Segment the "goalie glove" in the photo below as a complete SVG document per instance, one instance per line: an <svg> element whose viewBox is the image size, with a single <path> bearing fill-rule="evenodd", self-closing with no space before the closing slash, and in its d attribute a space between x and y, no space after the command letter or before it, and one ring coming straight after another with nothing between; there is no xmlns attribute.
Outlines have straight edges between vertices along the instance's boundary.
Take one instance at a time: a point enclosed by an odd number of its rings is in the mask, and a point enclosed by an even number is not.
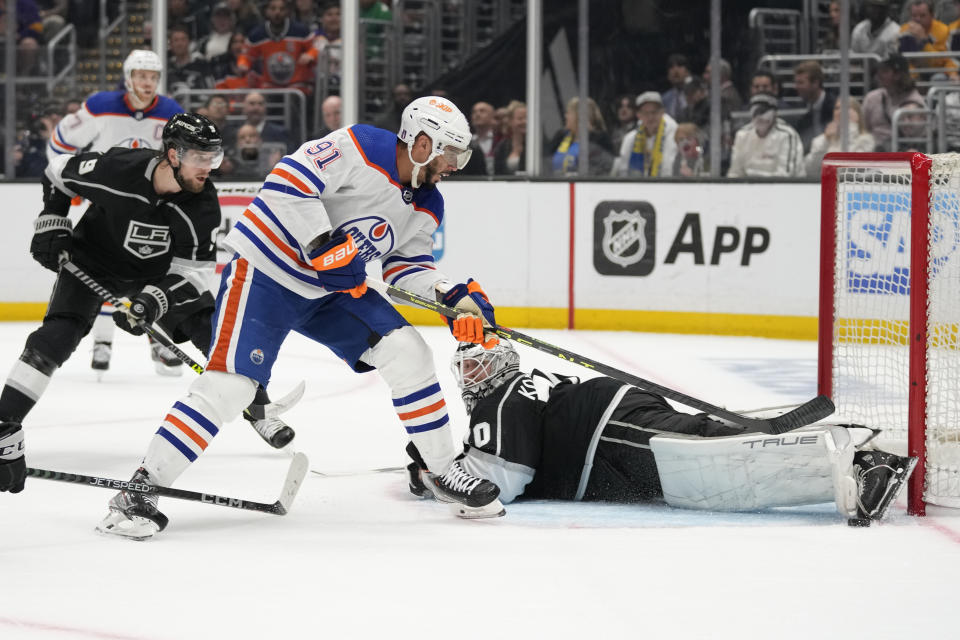
<svg viewBox="0 0 960 640"><path fill-rule="evenodd" d="M349 234L338 233L321 245L309 251L308 258L317 272L320 285L330 291L350 293L351 297L358 298L365 294L367 289L366 280L366 263L361 259L353 237Z"/></svg>
<svg viewBox="0 0 960 640"><path fill-rule="evenodd" d="M129 307L114 311L113 316L114 321L117 326L127 332L138 336L144 333L143 324L152 324L168 310L169 306L166 294L162 289L152 285L147 285L138 293L132 297Z"/></svg>
<svg viewBox="0 0 960 640"><path fill-rule="evenodd" d="M6 491L17 493L23 490L26 476L26 466L24 454L24 445L23 432L20 423L12 422L0 422L0 492Z"/></svg>
<svg viewBox="0 0 960 640"><path fill-rule="evenodd" d="M498 344L499 340L495 335L485 335L485 328L492 328L496 326L494 309L487 296L478 283L471 278L467 282L455 285L442 295L441 302L446 305L462 312L457 318L450 318L444 317L454 337L460 342L478 343L489 349Z"/></svg>

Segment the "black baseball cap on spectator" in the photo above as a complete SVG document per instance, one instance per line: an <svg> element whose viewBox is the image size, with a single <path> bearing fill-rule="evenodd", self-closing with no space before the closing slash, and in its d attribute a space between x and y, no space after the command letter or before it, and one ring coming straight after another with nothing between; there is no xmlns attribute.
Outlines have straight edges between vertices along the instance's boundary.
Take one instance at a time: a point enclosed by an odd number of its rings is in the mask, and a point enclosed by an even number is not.
<svg viewBox="0 0 960 640"><path fill-rule="evenodd" d="M758 93L751 97L749 105L750 105L750 109L751 117L755 117L768 111L777 109L777 98L771 94L765 93Z"/></svg>
<svg viewBox="0 0 960 640"><path fill-rule="evenodd" d="M892 54L879 63L879 67L889 69L904 74L909 73L910 69L907 59L903 56L899 54Z"/></svg>
<svg viewBox="0 0 960 640"><path fill-rule="evenodd" d="M211 13L214 14L219 12L232 13L232 12L227 2L223 1L215 3L212 9Z"/></svg>

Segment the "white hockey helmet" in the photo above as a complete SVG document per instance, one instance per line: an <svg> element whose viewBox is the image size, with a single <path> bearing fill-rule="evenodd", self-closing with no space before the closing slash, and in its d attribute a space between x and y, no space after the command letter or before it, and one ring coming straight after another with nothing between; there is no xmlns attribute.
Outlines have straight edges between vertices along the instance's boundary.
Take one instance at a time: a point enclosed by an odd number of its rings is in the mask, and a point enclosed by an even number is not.
<svg viewBox="0 0 960 640"><path fill-rule="evenodd" d="M406 106L402 114L398 138L407 144L409 158L414 165L412 184L414 188L419 187L419 170L440 155L445 155L449 164L461 169L465 167L473 151L469 147L472 137L467 119L454 103L447 99L439 96L426 96L413 101ZM412 157L412 145L420 133L425 133L431 140L433 144L430 156L422 163L415 162Z"/></svg>
<svg viewBox="0 0 960 640"><path fill-rule="evenodd" d="M501 339L494 347L487 349L479 344L461 343L451 359L451 370L460 389L467 410L472 411L478 399L488 396L514 373L519 371L519 355L509 341Z"/></svg>
<svg viewBox="0 0 960 640"><path fill-rule="evenodd" d="M159 57L153 50L135 49L128 55L123 64L123 72L125 84L127 91L133 91L132 78L132 72L135 70L142 70L155 71L162 76L163 66Z"/></svg>

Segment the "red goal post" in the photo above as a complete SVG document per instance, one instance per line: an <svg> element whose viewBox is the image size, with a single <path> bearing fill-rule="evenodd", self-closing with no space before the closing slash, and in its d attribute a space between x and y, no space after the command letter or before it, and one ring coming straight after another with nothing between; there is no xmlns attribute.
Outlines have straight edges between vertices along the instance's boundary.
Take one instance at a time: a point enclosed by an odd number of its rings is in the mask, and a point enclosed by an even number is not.
<svg viewBox="0 0 960 640"><path fill-rule="evenodd" d="M880 447L920 458L908 488L908 513L924 516L926 503L960 507L960 155L908 153L838 153L825 156L821 177L821 251L818 368L818 391L831 397L837 406L837 417L881 429Z"/></svg>

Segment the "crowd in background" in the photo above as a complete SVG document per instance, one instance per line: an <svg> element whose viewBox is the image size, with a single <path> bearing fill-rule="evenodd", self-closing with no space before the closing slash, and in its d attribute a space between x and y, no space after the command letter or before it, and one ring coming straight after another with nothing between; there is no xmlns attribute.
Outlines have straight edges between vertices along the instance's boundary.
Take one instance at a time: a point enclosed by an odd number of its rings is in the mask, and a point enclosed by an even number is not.
<svg viewBox="0 0 960 640"><path fill-rule="evenodd" d="M342 126L339 96L313 96L317 64L323 64L325 73L340 73L340 0L220 0L169 0L167 93L175 98L184 90L242 89L246 94L213 95L198 109L222 126L228 153L220 174L238 179L261 178L278 158L308 139L318 137ZM636 178L692 178L710 175L709 150L711 68L694 68L690 61L700 51L670 54L659 86L622 87L623 93L610 105L588 101L588 165L590 175ZM722 59L718 71L721 90L721 175L732 177L817 177L823 154L841 149L839 100L836 92L824 87L824 71L816 60L800 62L793 70L793 90L803 106L784 116L784 101L775 75L762 67L753 73L748 86L737 86L733 79L744 75ZM915 82L916 75L902 52L960 50L960 1L908 0L892 7L889 0L854 0L849 43L852 52L879 54L883 61L875 68L874 89L850 101L848 151L890 151L896 109L924 109L924 99ZM515 98L499 105L483 100L462 106L473 131L473 158L460 174L471 176L525 175L527 106ZM44 33L57 31L69 18L67 0L18 0L20 65L36 64L34 52ZM18 176L37 176L43 168L43 144L60 117L80 107L80 98L42 106L22 134L15 150ZM563 127L545 135L541 154L544 175L575 175L581 154L578 132L578 99L565 103ZM269 111L269 101L258 89L296 89L321 103L322 126L315 130L291 134L290 123ZM418 95L447 93L436 85L417 92L403 82L392 88L393 102L371 123L396 131L403 107ZM390 20L391 5L381 0L360 0L360 17L372 20ZM818 46L822 53L839 47L839 1L830 4L833 21ZM927 62L941 67L940 82L958 82L958 66L952 57ZM910 135L911 119L902 117L900 134Z"/></svg>

